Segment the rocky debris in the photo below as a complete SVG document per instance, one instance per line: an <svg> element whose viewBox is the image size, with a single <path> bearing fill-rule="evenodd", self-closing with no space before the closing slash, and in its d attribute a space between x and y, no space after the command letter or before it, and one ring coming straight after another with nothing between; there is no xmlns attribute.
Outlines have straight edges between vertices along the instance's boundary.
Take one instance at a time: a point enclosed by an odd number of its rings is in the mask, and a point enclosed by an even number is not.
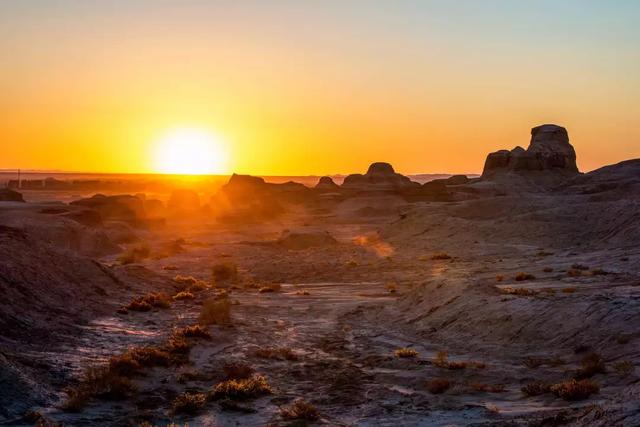
<svg viewBox="0 0 640 427"><path fill-rule="evenodd" d="M318 182L314 188L317 190L325 192L334 192L339 191L339 186L335 183L331 177L327 176L324 176L320 178Z"/></svg>
<svg viewBox="0 0 640 427"><path fill-rule="evenodd" d="M550 123L532 128L531 133L531 140L529 146L526 150L518 146L511 150L500 150L489 154L486 159L482 177L489 178L503 172L522 173L537 171L554 171L569 175L577 174L576 156L574 148L569 142L568 134L565 128Z"/></svg>
<svg viewBox="0 0 640 427"><path fill-rule="evenodd" d="M146 212L144 206L144 201L137 197L130 195L122 195L106 196L101 194L97 194L89 198L80 199L70 203L70 205L77 206L83 206L98 211L104 220L123 221L135 225L142 225L146 219Z"/></svg>
<svg viewBox="0 0 640 427"><path fill-rule="evenodd" d="M312 248L323 247L338 244L337 240L326 231L308 232L291 232L287 230L283 232L281 236L277 241L278 245L287 249L294 250L302 250Z"/></svg>
<svg viewBox="0 0 640 427"><path fill-rule="evenodd" d="M588 194L625 192L626 197L635 196L640 196L640 159L632 159L615 164L606 166L582 175L577 176L566 184L565 190L574 193Z"/></svg>
<svg viewBox="0 0 640 427"><path fill-rule="evenodd" d="M25 201L21 193L15 191L8 188L0 188L0 202L6 201L11 202L25 202Z"/></svg>
<svg viewBox="0 0 640 427"><path fill-rule="evenodd" d="M396 173L393 168L389 163L377 162L370 165L366 174L352 174L347 176L342 184L342 188L360 190L396 190L419 187L419 184L412 181L406 176Z"/></svg>

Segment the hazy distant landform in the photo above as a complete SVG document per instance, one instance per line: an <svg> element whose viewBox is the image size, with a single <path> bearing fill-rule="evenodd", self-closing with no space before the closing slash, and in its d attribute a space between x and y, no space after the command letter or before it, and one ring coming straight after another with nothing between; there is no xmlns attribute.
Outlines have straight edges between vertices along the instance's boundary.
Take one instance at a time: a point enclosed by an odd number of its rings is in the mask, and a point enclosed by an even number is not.
<svg viewBox="0 0 640 427"><path fill-rule="evenodd" d="M297 182L269 182L256 176L234 175L214 191L207 180L167 182L144 193L134 177L130 194L99 193L56 181L56 188L3 188L0 196L0 425L192 425L560 425L603 426L640 424L638 371L640 332L640 160L629 160L584 174L576 168L576 154L565 129L555 125L533 127L529 145L488 154L481 177L457 175L421 183L395 172L390 164L381 162L339 181L323 176L307 186Z"/></svg>

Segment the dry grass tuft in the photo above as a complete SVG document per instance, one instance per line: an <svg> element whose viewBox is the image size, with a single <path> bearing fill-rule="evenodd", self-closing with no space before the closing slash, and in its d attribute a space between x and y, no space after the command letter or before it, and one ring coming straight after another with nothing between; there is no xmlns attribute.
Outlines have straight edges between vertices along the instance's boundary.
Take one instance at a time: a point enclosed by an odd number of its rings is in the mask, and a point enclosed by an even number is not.
<svg viewBox="0 0 640 427"><path fill-rule="evenodd" d="M227 282L237 282L238 273L237 266L230 262L224 262L215 264L212 269L212 279L214 284L219 284Z"/></svg>
<svg viewBox="0 0 640 427"><path fill-rule="evenodd" d="M385 286L388 292L391 293L396 293L397 291L397 284L394 282L388 282Z"/></svg>
<svg viewBox="0 0 640 427"><path fill-rule="evenodd" d="M578 370L574 376L574 378L579 380L581 379L590 378L596 374L601 373L606 373L606 368L605 363L602 357L597 353L593 352L585 356L581 362L581 366Z"/></svg>
<svg viewBox="0 0 640 427"><path fill-rule="evenodd" d="M441 394L447 391L451 387L451 383L448 379L444 378L437 378L435 379L427 380L426 387L428 391L433 394Z"/></svg>
<svg viewBox="0 0 640 427"><path fill-rule="evenodd" d="M207 395L203 393L182 393L175 398L172 403L171 408L171 414L183 414L194 415L202 409L207 401Z"/></svg>
<svg viewBox="0 0 640 427"><path fill-rule="evenodd" d="M233 379L224 381L216 385L210 393L210 397L215 400L225 398L235 400L242 400L254 398L274 392L263 375L256 375L250 378L237 380Z"/></svg>
<svg viewBox="0 0 640 427"><path fill-rule="evenodd" d="M150 311L153 307L165 309L171 307L171 298L165 293L159 292L157 293L149 293L143 296L138 297L133 299L125 308L131 311Z"/></svg>
<svg viewBox="0 0 640 427"><path fill-rule="evenodd" d="M589 266L583 265L584 264L575 263L571 265L571 269L578 270L583 270L581 271L589 270Z"/></svg>
<svg viewBox="0 0 640 427"><path fill-rule="evenodd" d="M279 292L282 288L281 284L277 283L273 283L275 284L270 284L262 286L259 288L259 292L262 293L270 293Z"/></svg>
<svg viewBox="0 0 640 427"><path fill-rule="evenodd" d="M181 329L176 330L175 335L180 337L191 338L200 338L210 340L212 337L210 333L202 326L197 324L195 325L188 326Z"/></svg>
<svg viewBox="0 0 640 427"><path fill-rule="evenodd" d="M453 370L459 370L468 368L483 369L486 367L486 364L482 362L472 361L467 361L453 362L448 360L448 353L445 351L441 351L437 353L436 358L432 362L435 366L446 369Z"/></svg>
<svg viewBox="0 0 640 427"><path fill-rule="evenodd" d="M497 282L501 282L505 279L504 275L496 275L496 280Z"/></svg>
<svg viewBox="0 0 640 427"><path fill-rule="evenodd" d="M223 370L227 380L235 379L233 380L247 379L251 377L254 373L254 369L249 365L245 363L241 362L233 362L223 365Z"/></svg>
<svg viewBox="0 0 640 427"><path fill-rule="evenodd" d="M563 288L562 291L564 293L575 293L577 289L574 287L565 287L567 288Z"/></svg>
<svg viewBox="0 0 640 427"><path fill-rule="evenodd" d="M523 281L534 280L537 278L532 274L524 272L520 272L514 277L516 281Z"/></svg>
<svg viewBox="0 0 640 427"><path fill-rule="evenodd" d="M592 270L591 271L591 275L595 276L602 275L608 275L609 273L609 272L601 268L596 268Z"/></svg>
<svg viewBox="0 0 640 427"><path fill-rule="evenodd" d="M614 364L613 366L615 370L618 374L622 376L626 376L634 372L635 368L633 364L629 361L622 361Z"/></svg>
<svg viewBox="0 0 640 427"><path fill-rule="evenodd" d="M492 385L483 383L472 383L471 386L472 389L477 392L494 393L500 393L505 391L505 386L502 384L496 384Z"/></svg>
<svg viewBox="0 0 640 427"><path fill-rule="evenodd" d="M503 288L502 292L509 295L524 296L534 296L538 294L539 292L531 289L523 288Z"/></svg>
<svg viewBox="0 0 640 427"><path fill-rule="evenodd" d="M259 358L280 360L284 360L295 361L299 359L299 356L293 352L290 348L282 347L268 347L266 348L260 348L255 351L254 355Z"/></svg>
<svg viewBox="0 0 640 427"><path fill-rule="evenodd" d="M203 304L198 320L198 323L202 325L209 325L213 324L222 325L229 325L231 322L230 310L231 312L231 301L227 298L217 300L213 299L206 300Z"/></svg>
<svg viewBox="0 0 640 427"><path fill-rule="evenodd" d="M317 408L313 405L307 401L303 399L297 399L291 406L280 409L280 415L286 420L298 420L315 421L320 418L320 414Z"/></svg>
<svg viewBox="0 0 640 427"><path fill-rule="evenodd" d="M550 391L551 385L547 383L540 381L536 381L526 385L521 388L521 390L525 395L530 396L537 396L551 392Z"/></svg>
<svg viewBox="0 0 640 427"><path fill-rule="evenodd" d="M143 260L150 257L151 253L150 247L146 244L141 244L129 247L124 253L119 256L117 260L123 265L141 262Z"/></svg>
<svg viewBox="0 0 640 427"><path fill-rule="evenodd" d="M554 271L555 270L551 267L545 267L544 269L543 267L543 272L549 273Z"/></svg>
<svg viewBox="0 0 640 427"><path fill-rule="evenodd" d="M295 295L304 296L309 296L310 294L310 292L305 290L299 290L295 292Z"/></svg>
<svg viewBox="0 0 640 427"><path fill-rule="evenodd" d="M594 381L589 379L585 379L578 381L574 379L555 384L550 387L550 391L555 395L563 399L568 401L583 400L587 398L592 394L599 392L599 385Z"/></svg>
<svg viewBox="0 0 640 427"><path fill-rule="evenodd" d="M582 271L578 269L574 269L572 268L568 270L567 271L567 275L570 277L578 277L582 276Z"/></svg>
<svg viewBox="0 0 640 427"><path fill-rule="evenodd" d="M435 253L431 256L431 260L448 260L452 258L450 255L445 252L438 252L440 253Z"/></svg>
<svg viewBox="0 0 640 427"><path fill-rule="evenodd" d="M399 358L414 358L418 357L419 353L415 349L411 348L407 348L405 347L403 348L399 348L394 351L395 356Z"/></svg>
<svg viewBox="0 0 640 427"><path fill-rule="evenodd" d="M195 297L193 293L189 291L181 291L176 294L171 298L176 301L183 300L193 300Z"/></svg>

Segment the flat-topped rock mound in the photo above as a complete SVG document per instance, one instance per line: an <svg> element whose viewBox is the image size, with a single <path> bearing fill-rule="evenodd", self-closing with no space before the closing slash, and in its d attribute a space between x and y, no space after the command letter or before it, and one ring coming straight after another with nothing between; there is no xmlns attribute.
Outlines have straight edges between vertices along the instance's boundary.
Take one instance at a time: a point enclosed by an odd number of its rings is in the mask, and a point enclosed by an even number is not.
<svg viewBox="0 0 640 427"><path fill-rule="evenodd" d="M484 178L492 178L499 174L508 173L525 174L529 172L544 172L551 171L570 176L579 173L576 163L576 153L569 141L567 130L563 127L552 124L546 124L532 128L530 144L526 150L519 146L511 150L500 150L489 154L486 159L482 176Z"/></svg>
<svg viewBox="0 0 640 427"><path fill-rule="evenodd" d="M8 188L0 188L0 202L4 201L15 202L25 202L21 193L15 191Z"/></svg>
<svg viewBox="0 0 640 427"><path fill-rule="evenodd" d="M419 184L412 181L406 176L396 173L393 168L389 163L381 162L375 162L369 166L366 174L353 174L346 176L341 188L363 190L397 190L415 187L419 187Z"/></svg>

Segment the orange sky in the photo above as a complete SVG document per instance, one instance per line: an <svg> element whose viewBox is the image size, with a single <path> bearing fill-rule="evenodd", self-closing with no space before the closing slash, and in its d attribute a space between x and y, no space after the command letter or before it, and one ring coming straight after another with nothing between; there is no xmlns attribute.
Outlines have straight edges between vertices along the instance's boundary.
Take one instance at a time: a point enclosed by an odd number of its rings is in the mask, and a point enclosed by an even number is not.
<svg viewBox="0 0 640 427"><path fill-rule="evenodd" d="M116 5L110 2L1 2L0 9L0 168L47 169L106 172L157 172L153 157L161 136L176 128L195 128L218 135L229 159L218 171L273 175L329 174L362 171L373 161L390 161L400 172L480 172L487 152L527 144L531 126L553 122L567 127L582 171L640 155L640 33L633 18L640 9L634 2L517 2L461 2L455 8L448 2L328 2L311 6L302 2L233 2L163 1L141 1Z"/></svg>

